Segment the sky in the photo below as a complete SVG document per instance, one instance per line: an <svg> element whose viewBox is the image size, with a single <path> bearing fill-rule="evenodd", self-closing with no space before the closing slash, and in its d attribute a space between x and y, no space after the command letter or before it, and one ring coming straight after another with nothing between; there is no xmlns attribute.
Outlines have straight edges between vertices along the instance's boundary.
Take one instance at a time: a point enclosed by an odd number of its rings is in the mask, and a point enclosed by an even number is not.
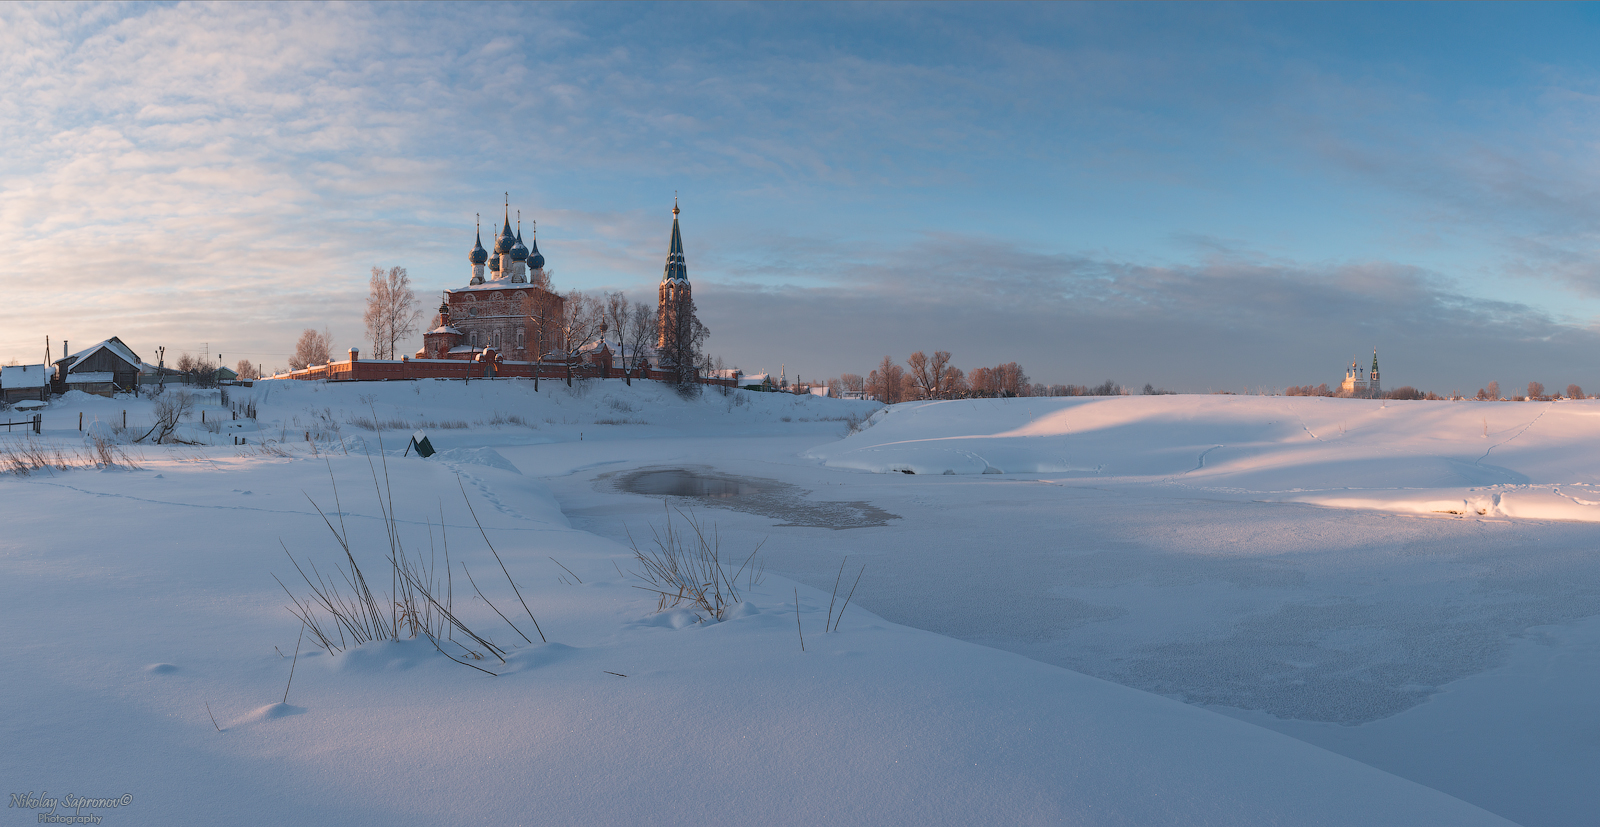
<svg viewBox="0 0 1600 827"><path fill-rule="evenodd" d="M547 4L11 4L0 5L0 288L9 311L0 332L0 360L39 361L46 339L86 345L116 334L148 360L157 347L283 366L302 328L331 328L338 353L364 342L361 314L371 266L405 266L426 305L468 279L475 215L498 227L505 197L532 227L558 290L615 291L653 304L678 196L689 273L711 353L732 366L814 379L868 371L883 357L946 349L962 369L1018 361L1035 382L1246 391L1339 381L1349 360L1379 351L1386 385L1471 393L1488 383L1600 386L1600 59L1600 8L1586 5L1492 4Z"/></svg>

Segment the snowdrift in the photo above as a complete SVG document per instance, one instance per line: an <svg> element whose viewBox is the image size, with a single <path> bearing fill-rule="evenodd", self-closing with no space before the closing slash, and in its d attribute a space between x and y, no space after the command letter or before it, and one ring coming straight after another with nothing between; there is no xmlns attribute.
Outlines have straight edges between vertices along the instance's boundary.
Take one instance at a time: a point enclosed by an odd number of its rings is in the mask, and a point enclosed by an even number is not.
<svg viewBox="0 0 1600 827"><path fill-rule="evenodd" d="M1600 521L1600 400L1519 403L1393 401L1322 398L1318 397L1178 396L972 400L900 404L877 416L871 427L844 440L814 449L807 454L831 467L882 473L949 474L1022 474L1181 486L1210 495L1452 515Z"/></svg>
<svg viewBox="0 0 1600 827"><path fill-rule="evenodd" d="M833 595L773 576L747 586L745 605L720 624L656 610L655 595L639 590L626 547L571 526L536 466L515 464L519 446L688 435L685 452L730 432L826 436L860 405L760 394L680 400L659 388L607 385L533 392L511 383L372 385L267 384L256 390L261 419L240 433L273 443L141 449L137 468L0 477L0 615L8 627L0 658L25 667L0 671L0 693L12 713L0 727L0 771L20 789L131 796L117 823L160 824L219 818L237 824L971 823L1504 825L1504 820L1447 795L1257 726L1015 655L888 623L853 605L833 634L823 632ZM455 611L509 649L494 678L450 662L419 638L370 644L331 654L306 645L290 660L298 629L273 574L296 583L285 553L335 566L340 553L310 498L346 531L375 588L386 589L387 528L378 492L393 497L394 524L410 552L469 566L502 611L518 608L483 540L492 541L549 639L526 644L456 577ZM985 468L1021 461L1030 442L1074 438L1078 418L1057 424L1020 404L995 438L1017 442L1004 450L972 449ZM902 417L938 443L937 405L922 415L896 410L863 436L895 436ZM81 443L73 411L59 405L47 416L46 440ZM439 433L436 459L402 456L405 436L418 426ZM132 400L82 401L104 422ZM1138 462L1182 464L1175 446Z"/></svg>

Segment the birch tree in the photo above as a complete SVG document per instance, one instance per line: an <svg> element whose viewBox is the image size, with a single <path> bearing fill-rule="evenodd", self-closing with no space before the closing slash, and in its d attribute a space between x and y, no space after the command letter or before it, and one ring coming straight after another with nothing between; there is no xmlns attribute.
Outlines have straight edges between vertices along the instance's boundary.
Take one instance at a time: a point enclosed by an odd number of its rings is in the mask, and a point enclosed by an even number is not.
<svg viewBox="0 0 1600 827"><path fill-rule="evenodd" d="M398 343L415 333L423 312L418 303L405 267L394 266L385 271L377 266L373 266L369 282L369 294L364 318L368 338L373 344L372 359L396 359Z"/></svg>

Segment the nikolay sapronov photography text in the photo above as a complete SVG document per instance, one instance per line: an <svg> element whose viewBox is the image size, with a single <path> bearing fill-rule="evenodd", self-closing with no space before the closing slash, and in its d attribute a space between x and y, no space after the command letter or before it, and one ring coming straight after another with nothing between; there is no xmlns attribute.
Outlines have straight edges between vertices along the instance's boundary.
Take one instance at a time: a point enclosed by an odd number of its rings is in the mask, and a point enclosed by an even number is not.
<svg viewBox="0 0 1600 827"><path fill-rule="evenodd" d="M8 808L43 810L37 814L37 822L43 824L99 824L104 816L92 811L100 809L112 809L130 806L133 799L131 794L125 793L118 797L94 798L69 794L58 798L49 796L46 790L35 796L31 791L27 793L11 793Z"/></svg>

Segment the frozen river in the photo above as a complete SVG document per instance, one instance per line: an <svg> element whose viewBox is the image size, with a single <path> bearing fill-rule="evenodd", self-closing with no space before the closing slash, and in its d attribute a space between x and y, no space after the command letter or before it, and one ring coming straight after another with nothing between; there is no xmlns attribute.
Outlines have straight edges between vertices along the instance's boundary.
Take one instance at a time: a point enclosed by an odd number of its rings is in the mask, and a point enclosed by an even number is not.
<svg viewBox="0 0 1600 827"><path fill-rule="evenodd" d="M1092 479L1059 474L885 474L830 468L804 455L816 438L658 440L589 446L581 455L587 467L549 478L574 526L626 542L660 521L663 502L700 511L732 551L762 546L768 568L824 590L866 566L855 601L886 619L997 648L1234 715L1331 749L1531 825L1586 824L1596 802L1590 783L1600 765L1600 716L1583 693L1594 684L1600 609L1600 526L1588 523L1343 510L1151 482ZM562 468L578 460L572 445L501 449L521 467Z"/></svg>

